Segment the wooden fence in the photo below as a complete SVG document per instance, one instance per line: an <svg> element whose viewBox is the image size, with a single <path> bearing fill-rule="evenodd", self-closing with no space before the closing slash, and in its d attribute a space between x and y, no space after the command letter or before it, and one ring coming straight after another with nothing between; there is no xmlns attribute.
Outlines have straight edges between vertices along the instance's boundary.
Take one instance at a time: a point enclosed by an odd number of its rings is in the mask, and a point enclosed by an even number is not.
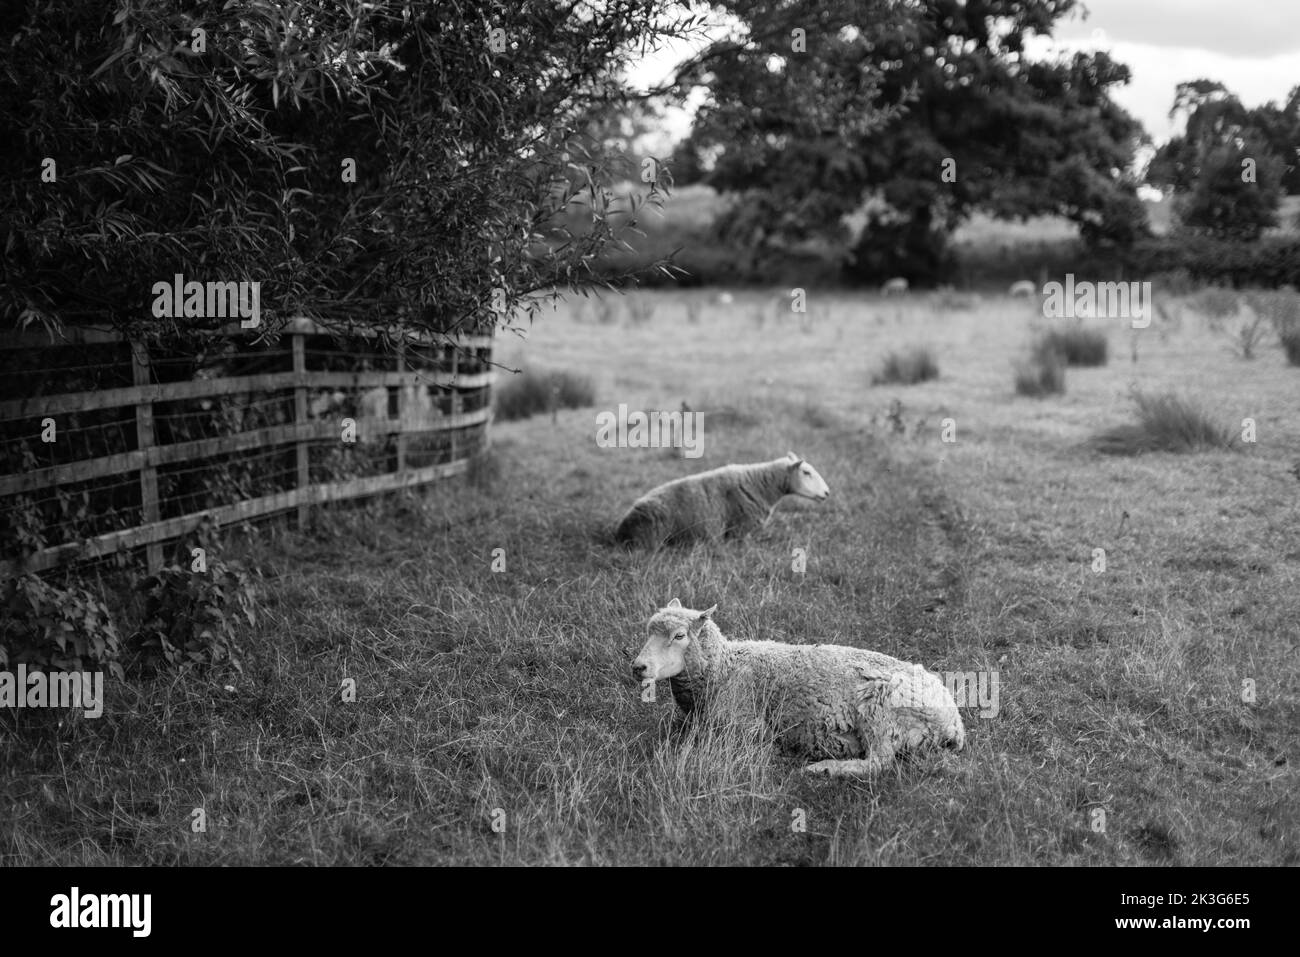
<svg viewBox="0 0 1300 957"><path fill-rule="evenodd" d="M310 506L416 486L465 471L472 457L488 447L491 335L437 340L408 337L392 353L379 350L371 332L359 332L348 349L309 322L297 321L278 341L279 345L225 353L193 375L192 358L160 354L110 333L81 330L63 347L83 350L56 370L32 371L55 348L10 331L0 345L0 529L6 539L0 561L0 580L143 547L150 570L163 564L163 543L188 533L206 516L221 527L293 510L303 522ZM43 394L49 380L95 383L95 388Z"/></svg>

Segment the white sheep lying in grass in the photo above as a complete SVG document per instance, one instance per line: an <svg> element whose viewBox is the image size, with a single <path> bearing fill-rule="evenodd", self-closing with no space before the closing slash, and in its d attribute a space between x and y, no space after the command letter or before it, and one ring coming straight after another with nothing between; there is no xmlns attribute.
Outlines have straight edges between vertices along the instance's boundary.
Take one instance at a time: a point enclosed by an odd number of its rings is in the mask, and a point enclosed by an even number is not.
<svg viewBox="0 0 1300 957"><path fill-rule="evenodd" d="M963 748L964 727L952 695L936 675L881 653L839 645L793 645L772 641L731 641L724 637L711 619L717 605L703 612L686 609L675 598L648 621L648 640L632 665L633 676L642 682L669 679L675 700L684 712L707 711L713 701L740 702L747 696L730 693L740 686L754 689L748 700L761 701L762 717L784 748L818 759L803 770L835 777L873 775L892 763L900 751L939 747Z"/></svg>
<svg viewBox="0 0 1300 957"><path fill-rule="evenodd" d="M788 494L823 502L829 496L829 490L824 480L810 464L789 451L787 457L764 463L726 466L671 481L655 488L635 501L618 525L614 536L620 543L653 547L666 543L675 544L699 540L715 540L744 534L766 523L780 500Z"/></svg>
<svg viewBox="0 0 1300 957"><path fill-rule="evenodd" d="M1038 291L1034 283L1028 280L1022 280L1014 282L1010 287L1009 292L1010 296L1015 297L1023 296L1028 297L1032 297L1036 295Z"/></svg>

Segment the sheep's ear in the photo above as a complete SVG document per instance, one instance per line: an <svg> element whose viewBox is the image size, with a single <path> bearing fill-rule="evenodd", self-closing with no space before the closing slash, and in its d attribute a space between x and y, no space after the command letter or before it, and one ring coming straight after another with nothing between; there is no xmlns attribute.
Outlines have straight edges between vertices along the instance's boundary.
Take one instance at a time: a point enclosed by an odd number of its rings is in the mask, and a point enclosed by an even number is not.
<svg viewBox="0 0 1300 957"><path fill-rule="evenodd" d="M710 620L712 614L717 608L717 604L704 611L697 612L693 620L690 621L688 627L690 634L695 635L701 631L705 623Z"/></svg>
<svg viewBox="0 0 1300 957"><path fill-rule="evenodd" d="M797 462L801 459L792 451L788 451L787 456L788 459L793 462Z"/></svg>
<svg viewBox="0 0 1300 957"><path fill-rule="evenodd" d="M671 608L682 608L680 601L674 597L669 603L666 607Z"/></svg>

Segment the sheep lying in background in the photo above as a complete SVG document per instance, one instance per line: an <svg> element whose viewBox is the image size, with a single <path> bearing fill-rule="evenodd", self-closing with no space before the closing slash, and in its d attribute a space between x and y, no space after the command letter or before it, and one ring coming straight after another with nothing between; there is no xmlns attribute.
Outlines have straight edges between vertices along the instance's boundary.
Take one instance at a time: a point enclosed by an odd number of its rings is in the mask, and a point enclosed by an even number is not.
<svg viewBox="0 0 1300 957"><path fill-rule="evenodd" d="M1038 290L1034 283L1028 280L1021 280L1015 282L1010 286L1009 291L1010 296L1015 297L1021 296L1032 297L1036 295Z"/></svg>
<svg viewBox="0 0 1300 957"><path fill-rule="evenodd" d="M359 393L357 398L358 418L363 419L389 419L389 390L384 386L376 386Z"/></svg>
<svg viewBox="0 0 1300 957"><path fill-rule="evenodd" d="M441 414L428 386L422 383L402 386L399 399L399 417L404 428L412 429L434 425Z"/></svg>
<svg viewBox="0 0 1300 957"><path fill-rule="evenodd" d="M744 534L766 523L778 502L787 494L820 501L825 500L830 493L826 483L811 465L790 451L787 457L764 463L744 465L729 465L671 481L655 488L635 501L616 528L615 537L620 543L652 547L667 543L677 544L697 540L713 540Z"/></svg>
<svg viewBox="0 0 1300 957"><path fill-rule="evenodd" d="M632 665L633 676L642 682L670 679L674 698L683 711L708 710L711 702L748 700L733 693L738 686L755 689L764 720L784 748L820 759L803 770L837 777L871 775L890 765L901 751L944 746L960 750L964 745L964 727L952 695L933 673L880 653L839 645L793 645L772 641L731 641L724 637L711 619L717 605L703 612L686 609L675 598L649 620L647 642Z"/></svg>

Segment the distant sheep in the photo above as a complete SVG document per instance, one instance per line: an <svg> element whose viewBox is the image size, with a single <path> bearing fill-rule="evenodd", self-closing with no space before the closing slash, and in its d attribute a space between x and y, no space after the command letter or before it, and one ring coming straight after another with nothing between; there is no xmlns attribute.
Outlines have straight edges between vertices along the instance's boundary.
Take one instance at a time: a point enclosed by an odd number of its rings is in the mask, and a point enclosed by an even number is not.
<svg viewBox="0 0 1300 957"><path fill-rule="evenodd" d="M790 451L787 457L764 463L726 466L671 481L655 488L635 501L616 528L615 537L620 543L648 547L702 540L716 540L745 534L765 524L780 500L788 494L823 502L830 494L826 483L811 465Z"/></svg>
<svg viewBox="0 0 1300 957"><path fill-rule="evenodd" d="M882 285L881 290L882 296L888 296L894 294L906 294L909 289L909 284L907 279L902 277L895 277L887 281Z"/></svg>
<svg viewBox="0 0 1300 957"><path fill-rule="evenodd" d="M387 387L381 386L375 386L361 393L358 398L359 419L387 419L389 415L389 393Z"/></svg>
<svg viewBox="0 0 1300 957"><path fill-rule="evenodd" d="M334 413L344 405L346 398L345 392L339 390L318 390L309 401L308 410L309 417L315 419L324 418Z"/></svg>
<svg viewBox="0 0 1300 957"><path fill-rule="evenodd" d="M732 641L725 638L711 619L716 606L704 611L685 609L676 598L649 620L647 641L631 668L638 682L669 680L676 703L685 712L705 711L715 707L756 705L756 713L737 716L765 721L784 749L822 760L805 765L804 771L837 777L873 775L890 765L901 751L946 747L960 750L964 745L964 727L954 699L938 677L924 669L877 652L839 645L794 645L773 641ZM741 688L751 694L726 694Z"/></svg>
<svg viewBox="0 0 1300 957"><path fill-rule="evenodd" d="M1032 281L1026 280L1015 281L1010 287L1009 294L1013 297L1023 296L1032 297L1037 294L1037 287Z"/></svg>
<svg viewBox="0 0 1300 957"><path fill-rule="evenodd" d="M416 428L432 425L441 413L434 400L427 385L422 384L402 385L399 395L400 420L404 428Z"/></svg>

